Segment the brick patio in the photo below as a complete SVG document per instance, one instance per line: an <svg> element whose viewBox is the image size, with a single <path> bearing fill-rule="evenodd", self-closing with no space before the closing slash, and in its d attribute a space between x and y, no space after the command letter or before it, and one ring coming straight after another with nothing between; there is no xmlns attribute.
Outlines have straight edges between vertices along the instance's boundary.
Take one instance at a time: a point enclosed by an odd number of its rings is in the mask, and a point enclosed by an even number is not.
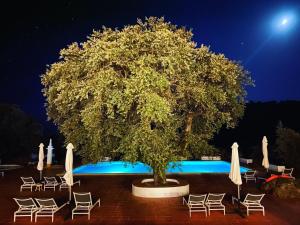
<svg viewBox="0 0 300 225"><path fill-rule="evenodd" d="M224 202L226 206L226 214L224 217L222 212L212 212L211 216L205 217L205 213L193 213L190 219L187 207L183 206L181 198L151 199L140 198L132 196L131 191L131 182L139 176L131 175L91 176L79 177L82 183L80 187L76 186L72 189L75 191L91 191L95 198L101 197L101 207L93 209L90 222L87 220L87 216L76 216L72 222L71 218L71 210L74 206L73 202L62 210L57 213L53 224L127 224L135 224L139 225L146 224L167 224L171 225L182 224L202 224L213 225L220 224L224 225L228 224L233 225L254 225L258 224L265 225L300 225L300 200L281 200L269 195L265 196L262 202L265 207L266 213L266 217L257 212L252 212L248 218L244 209L241 214L237 208L231 204L230 200L231 194L236 194L237 188L229 179L226 175L219 175L204 174L200 175L180 175L176 176L188 181L190 185L190 193L227 192ZM60 204L67 200L68 194L67 190L60 191L56 190L55 192L50 190L38 192L34 192L26 191L20 192L19 189L21 183L20 176L33 176L37 181L39 172L32 167L27 167L6 173L4 178L0 178L0 224L32 224L29 218L18 218L16 223L13 222L13 212L18 208L12 197L54 197L57 201ZM251 182L242 186L242 193L259 193L255 183ZM44 171L45 175L52 175L63 171L63 168L59 169L48 169ZM36 224L51 224L51 218L39 218Z"/></svg>

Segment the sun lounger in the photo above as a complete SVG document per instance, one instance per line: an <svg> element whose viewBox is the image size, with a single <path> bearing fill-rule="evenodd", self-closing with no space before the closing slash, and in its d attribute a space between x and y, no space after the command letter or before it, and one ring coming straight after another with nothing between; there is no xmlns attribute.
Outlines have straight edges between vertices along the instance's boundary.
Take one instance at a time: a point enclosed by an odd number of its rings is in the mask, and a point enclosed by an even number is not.
<svg viewBox="0 0 300 225"><path fill-rule="evenodd" d="M207 206L208 211L208 215L210 215L210 211L214 210L218 210L223 211L223 212L225 216L225 207L222 203L222 201L225 195L225 193L218 194L210 193L209 193L207 197L205 203L206 208Z"/></svg>
<svg viewBox="0 0 300 225"><path fill-rule="evenodd" d="M44 177L45 182L44 185L44 190L49 189L53 189L55 191L56 186L60 185L60 184L56 179L55 177Z"/></svg>
<svg viewBox="0 0 300 225"><path fill-rule="evenodd" d="M59 190L61 191L61 189L65 188L69 188L69 186L68 186L64 177L60 176L59 179L60 177L61 182L59 186ZM79 184L80 187L80 180L78 180L73 183L74 184Z"/></svg>
<svg viewBox="0 0 300 225"><path fill-rule="evenodd" d="M201 156L201 160L209 160L209 157L207 156Z"/></svg>
<svg viewBox="0 0 300 225"><path fill-rule="evenodd" d="M61 209L66 205L69 203L65 203L59 207L57 205L54 199L52 198L35 198L35 199L39 206L39 210L36 212L35 217L35 222L36 222L38 217L51 217L52 219L52 223L54 220L54 214Z"/></svg>
<svg viewBox="0 0 300 225"><path fill-rule="evenodd" d="M201 156L201 160L221 160L221 156Z"/></svg>
<svg viewBox="0 0 300 225"><path fill-rule="evenodd" d="M72 221L74 217L74 215L88 215L88 219L90 220L90 213L93 208L98 204L99 208L100 206L100 197L93 205L91 194L90 192L84 193L79 193L73 192L74 196L75 203L76 207L72 210Z"/></svg>
<svg viewBox="0 0 300 225"><path fill-rule="evenodd" d="M14 222L16 221L16 217L30 217L32 222L33 216L33 215L38 209L38 208L36 204L32 198L12 198L15 200L19 207L17 211L14 212Z"/></svg>
<svg viewBox="0 0 300 225"><path fill-rule="evenodd" d="M31 177L21 177L21 179L23 183L20 188L20 192L21 191L24 189L30 189L32 192L33 187L37 186L36 185L36 184L33 178Z"/></svg>
<svg viewBox="0 0 300 225"><path fill-rule="evenodd" d="M240 162L247 164L249 164L253 163L253 160L252 159L244 158L240 158Z"/></svg>
<svg viewBox="0 0 300 225"><path fill-rule="evenodd" d="M263 215L265 216L264 206L261 205L261 201L263 198L265 194L247 194L243 202L240 202L242 205L246 207L247 211L247 216L249 216L249 212L252 211L262 211Z"/></svg>
<svg viewBox="0 0 300 225"><path fill-rule="evenodd" d="M249 171L248 171L245 173L243 177L245 178L247 184L248 179L249 180L254 180L256 183L256 176L255 178L256 172L255 170L251 170Z"/></svg>
<svg viewBox="0 0 300 225"><path fill-rule="evenodd" d="M285 168L282 173L282 176L289 176L291 178L295 179L295 176L294 178L292 174L294 169L295 168Z"/></svg>
<svg viewBox="0 0 300 225"><path fill-rule="evenodd" d="M192 212L205 212L205 216L207 216L207 209L205 205L205 200L207 195L206 194L200 195L192 195L190 194L187 201L185 200L187 199L183 198L183 204L186 204L188 206L189 210L190 218Z"/></svg>
<svg viewBox="0 0 300 225"><path fill-rule="evenodd" d="M268 170L278 172L283 172L285 168L285 166L279 166L271 164L270 163Z"/></svg>

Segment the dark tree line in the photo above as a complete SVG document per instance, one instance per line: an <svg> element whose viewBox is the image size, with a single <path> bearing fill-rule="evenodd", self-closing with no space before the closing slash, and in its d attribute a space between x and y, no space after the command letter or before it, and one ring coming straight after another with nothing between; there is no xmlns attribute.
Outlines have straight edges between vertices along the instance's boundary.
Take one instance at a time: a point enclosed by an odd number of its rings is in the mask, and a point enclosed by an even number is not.
<svg viewBox="0 0 300 225"><path fill-rule="evenodd" d="M284 101L280 102L273 101L269 102L247 102L244 116L240 121L237 127L233 129L222 129L214 139L214 144L218 147L227 151L223 152L228 153L233 142L237 141L239 144L239 148L240 154L246 157L251 157L260 161L262 156L261 151L261 143L263 135L267 136L269 145L269 156L271 161L275 163L281 161L282 157L278 155L275 144L277 136L276 131L279 124L284 127L292 129L296 132L300 132L300 121L299 117L300 113L300 101Z"/></svg>
<svg viewBox="0 0 300 225"><path fill-rule="evenodd" d="M0 158L2 163L17 162L26 162L30 161L31 154L35 149L41 141L43 134L43 126L34 119L21 110L18 106L14 105L4 104L0 104Z"/></svg>

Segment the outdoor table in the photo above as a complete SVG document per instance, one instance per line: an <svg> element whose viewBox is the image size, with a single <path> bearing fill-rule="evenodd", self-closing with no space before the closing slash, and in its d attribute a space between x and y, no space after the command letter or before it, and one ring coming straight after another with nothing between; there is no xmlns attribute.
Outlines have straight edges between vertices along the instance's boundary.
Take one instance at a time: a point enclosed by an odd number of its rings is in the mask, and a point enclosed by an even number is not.
<svg viewBox="0 0 300 225"><path fill-rule="evenodd" d="M35 191L41 191L42 190L42 186L44 186L40 183L37 183L35 186Z"/></svg>

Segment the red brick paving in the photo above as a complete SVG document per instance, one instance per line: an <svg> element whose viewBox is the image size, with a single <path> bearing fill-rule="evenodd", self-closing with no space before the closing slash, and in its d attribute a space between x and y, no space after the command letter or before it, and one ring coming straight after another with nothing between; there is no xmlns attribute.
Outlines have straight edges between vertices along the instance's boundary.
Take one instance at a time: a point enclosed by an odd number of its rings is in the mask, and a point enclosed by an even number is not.
<svg viewBox="0 0 300 225"><path fill-rule="evenodd" d="M229 179L226 175L219 175L204 174L200 175L180 175L176 176L188 181L190 185L190 193L226 192L227 194L224 202L226 206L226 214L224 217L222 212L212 212L211 216L205 217L204 213L193 213L190 219L187 207L183 206L181 198L151 199L140 198L132 196L131 191L131 182L139 177L134 175L90 176L80 177L81 182L81 186L74 186L73 191L91 191L95 198L101 197L101 208L95 207L91 214L91 220L87 221L87 216L75 216L75 220L71 220L71 208L74 207L73 203L57 213L53 224L57 225L64 224L98 224L102 225L111 224L115 225L120 224L133 224L140 225L145 224L149 225L155 224L159 225L200 224L215 225L219 224L226 225L300 225L300 200L285 200L277 199L269 195L265 196L262 202L265 207L266 212L266 216L262 216L262 213L254 212L247 217L244 210L242 216L230 202L230 195L236 194L237 188ZM13 212L18 208L12 197L54 197L60 204L67 200L68 196L67 190L60 191L56 190L55 192L50 190L39 192L34 192L26 191L20 192L19 189L21 183L20 176L33 176L38 180L38 173L33 167L7 172L4 178L0 178L0 224L32 224L29 218L18 218L16 223L13 222ZM255 183L251 182L242 186L242 193L259 193ZM36 224L51 224L50 218L39 218ZM62 169L47 169L44 174L51 175L62 171Z"/></svg>

